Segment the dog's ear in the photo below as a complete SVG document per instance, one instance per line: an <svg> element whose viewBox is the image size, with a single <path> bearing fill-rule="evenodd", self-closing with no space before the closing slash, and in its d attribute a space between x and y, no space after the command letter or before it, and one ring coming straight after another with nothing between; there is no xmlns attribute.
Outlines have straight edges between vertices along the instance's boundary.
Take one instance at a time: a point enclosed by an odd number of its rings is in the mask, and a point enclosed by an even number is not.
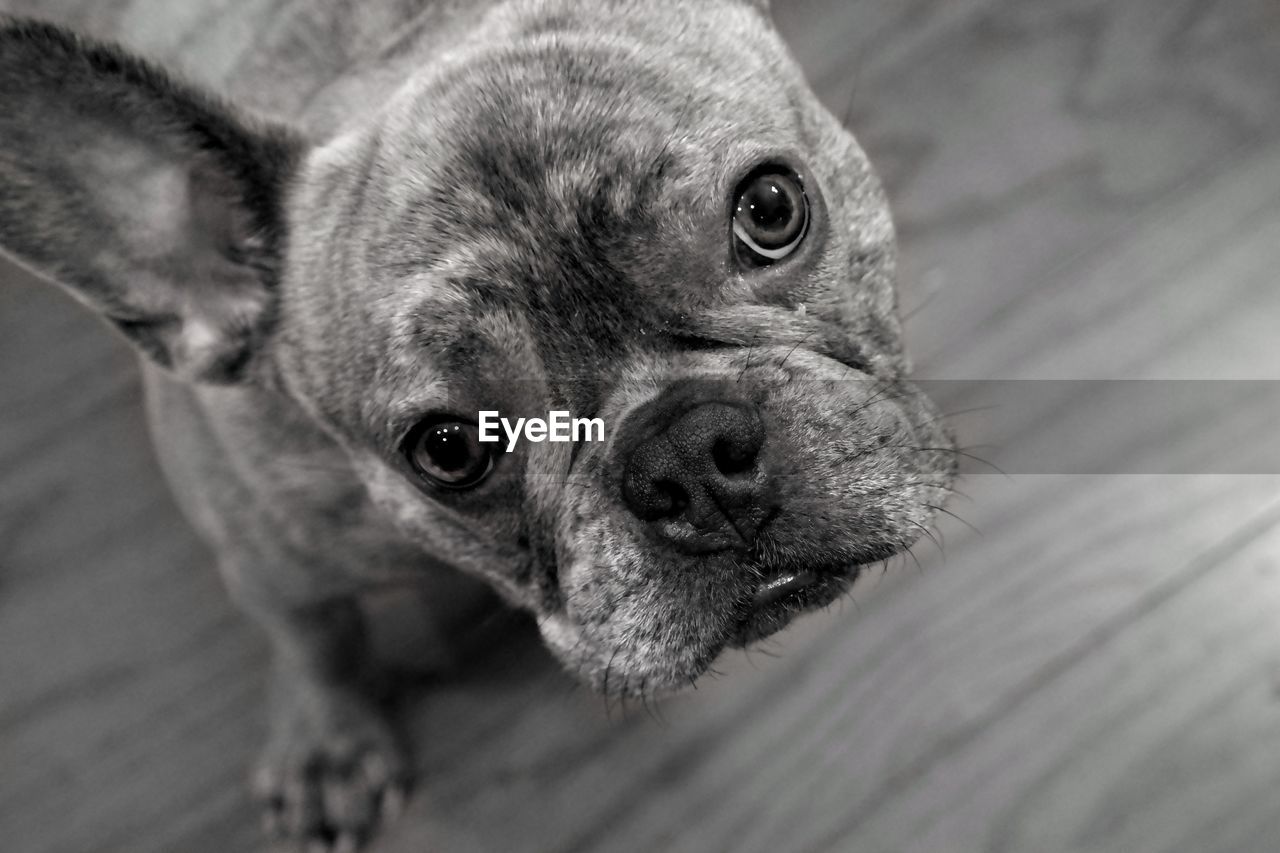
<svg viewBox="0 0 1280 853"><path fill-rule="evenodd" d="M248 375L272 323L275 285L284 234L284 194L304 146L291 132L247 120L213 97L120 50L44 24L0 19L0 247L30 268L57 281L111 321L145 353L187 380L230 383Z"/></svg>

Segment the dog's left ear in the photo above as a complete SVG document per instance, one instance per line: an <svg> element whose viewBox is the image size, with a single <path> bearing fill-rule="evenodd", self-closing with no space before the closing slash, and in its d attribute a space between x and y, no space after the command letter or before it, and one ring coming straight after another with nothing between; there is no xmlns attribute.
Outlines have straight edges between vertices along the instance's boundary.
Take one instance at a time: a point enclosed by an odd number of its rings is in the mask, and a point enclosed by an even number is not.
<svg viewBox="0 0 1280 853"><path fill-rule="evenodd" d="M0 19L0 246L32 269L57 281L113 323L145 353L180 376L193 381L230 382L247 376L270 328L275 302L275 283L284 234L284 194L303 150L302 142L287 131L251 122L214 98L115 48L83 39L50 25Z"/></svg>

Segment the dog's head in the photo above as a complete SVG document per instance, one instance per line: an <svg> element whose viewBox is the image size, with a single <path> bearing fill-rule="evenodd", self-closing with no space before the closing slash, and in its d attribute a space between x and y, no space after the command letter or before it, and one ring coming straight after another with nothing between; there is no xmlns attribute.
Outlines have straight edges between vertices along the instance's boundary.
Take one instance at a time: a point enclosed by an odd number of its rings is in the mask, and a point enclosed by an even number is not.
<svg viewBox="0 0 1280 853"><path fill-rule="evenodd" d="M931 406L908 384L893 290L894 238L885 199L858 144L816 100L759 5L742 1L576 3L514 2L491 15L479 37L416 74L368 120L318 147L250 123L142 65L38 27L3 36L25 52L25 71L5 54L0 79L22 84L1 127L0 174L29 190L0 199L0 241L30 262L68 282L162 363L193 380L265 382L293 397L344 445L375 503L427 552L480 576L538 616L543 636L567 665L607 692L634 693L678 687L699 676L726 645L745 643L780 628L797 612L834 601L863 567L908 547L929 524L954 474L948 438ZM604 425L575 441L479 441L480 411L513 421L563 411ZM69 165L43 171L41 157L16 155L12 139L50 129L46 87L55 76L80 99L59 120L87 128L48 146ZM73 72L40 76L56 54ZM109 90L113 109L93 106Z"/></svg>

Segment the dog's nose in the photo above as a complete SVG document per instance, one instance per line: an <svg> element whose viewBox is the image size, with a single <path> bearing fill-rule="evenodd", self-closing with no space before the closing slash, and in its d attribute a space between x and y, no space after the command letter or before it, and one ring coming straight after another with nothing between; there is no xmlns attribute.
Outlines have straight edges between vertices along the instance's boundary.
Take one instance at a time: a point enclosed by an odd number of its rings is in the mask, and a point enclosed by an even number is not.
<svg viewBox="0 0 1280 853"><path fill-rule="evenodd" d="M743 404L706 401L686 411L634 448L624 468L623 495L630 510L640 519L648 521L684 551L698 552L750 545L767 511L761 500L767 484L759 459L765 442L765 429L756 408Z"/></svg>

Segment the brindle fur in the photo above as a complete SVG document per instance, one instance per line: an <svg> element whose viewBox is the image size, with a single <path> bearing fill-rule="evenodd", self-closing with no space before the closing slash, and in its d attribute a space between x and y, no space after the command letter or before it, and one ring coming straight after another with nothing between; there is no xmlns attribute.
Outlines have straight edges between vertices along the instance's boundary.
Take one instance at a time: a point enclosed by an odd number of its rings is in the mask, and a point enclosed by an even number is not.
<svg viewBox="0 0 1280 853"><path fill-rule="evenodd" d="M46 3L0 3L0 7L128 43L129 50L14 18L0 29L0 246L106 316L148 356L144 368L156 443L180 503L217 552L231 592L268 629L278 656L276 727L258 781L274 826L295 836L355 842L406 775L390 732L356 687L365 630L353 597L376 582L409 578L430 587L458 569L535 614L548 645L571 670L607 694L652 694L692 683L724 647L780 627L784 619L743 632L755 589L770 574L816 566L837 580L810 604L829 602L864 566L910 546L945 498L955 468L948 437L928 402L911 388L894 302L894 236L885 198L861 149L810 91L759 3L736 0L516 0L493 2ZM668 547L623 506L619 474L641 424L674 383L703 398L755 405L768 431L759 477L769 484L773 517L750 546L693 557ZM444 494L422 487L400 457L399 441L424 414L444 409L472 417L483 408L523 417L560 409L603 418L611 431L602 444L521 444L475 492ZM814 199L813 229L796 258L747 274L733 264L729 236L730 195L743 174L767 159L795 164ZM180 73L133 58L143 52Z"/></svg>

